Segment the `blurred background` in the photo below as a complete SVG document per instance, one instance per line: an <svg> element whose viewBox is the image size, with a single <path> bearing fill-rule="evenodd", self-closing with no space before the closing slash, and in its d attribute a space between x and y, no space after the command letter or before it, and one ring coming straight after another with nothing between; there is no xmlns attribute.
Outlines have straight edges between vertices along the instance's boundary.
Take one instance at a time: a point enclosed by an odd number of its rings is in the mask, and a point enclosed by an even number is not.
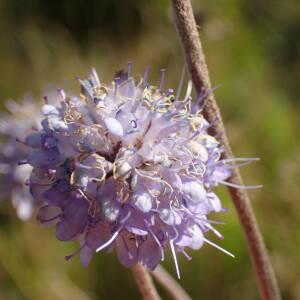
<svg viewBox="0 0 300 300"><path fill-rule="evenodd" d="M300 167L299 115L300 111L300 2L296 0L279 1L237 0L199 1L194 0L193 5L209 67L213 85L223 84L215 93L221 109L229 138L236 157L260 157L261 161L241 170L246 184L263 184L264 188L250 192L251 200L274 265L284 299L300 299ZM110 81L114 76L115 72L125 67L128 60L134 61L133 72L137 75L142 75L147 64L151 67L150 80L151 84L159 84L161 67L167 69L165 87L177 87L183 63L182 51L173 25L171 9L168 0L86 1L38 0L18 1L0 0L0 92L1 110L6 111L4 103L9 98L20 102L27 93L40 100L43 92L50 84L55 88L63 87L76 94L79 89L75 76L85 77L90 68L95 65L102 81ZM95 256L88 268L81 267L78 256L67 262L63 258L77 249L77 244L58 242L54 236L54 228L41 228L35 219L26 223L18 219L10 202L1 202L0 211L0 299L44 299L78 300L115 299L140 299L130 270L121 267L114 254L101 253ZM212 216L215 220L224 221L226 225L218 228L225 236L225 241L217 241L214 236L210 236L211 240L237 255L234 260L206 244L200 251L188 251L194 257L190 263L180 256L181 283L194 299L260 299L244 237L235 212L225 188L220 187L218 192L230 212ZM163 265L176 277L176 273L169 254ZM169 299L161 289L163 299Z"/></svg>

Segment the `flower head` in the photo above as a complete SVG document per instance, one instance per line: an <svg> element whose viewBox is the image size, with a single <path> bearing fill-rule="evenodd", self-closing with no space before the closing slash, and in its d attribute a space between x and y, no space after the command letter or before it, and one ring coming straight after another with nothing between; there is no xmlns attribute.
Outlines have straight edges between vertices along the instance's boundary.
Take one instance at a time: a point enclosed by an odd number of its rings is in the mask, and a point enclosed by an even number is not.
<svg viewBox="0 0 300 300"><path fill-rule="evenodd" d="M0 156L1 197L1 199L11 198L14 207L16 208L17 214L22 220L26 220L30 218L37 204L30 194L28 186L23 185L31 173L32 167L29 165L24 163L30 149L21 141L25 135L31 132L33 127L37 129L41 120L39 108L33 99L27 96L21 104L11 100L6 102L8 113L2 115L0 119L0 131L1 135Z"/></svg>
<svg viewBox="0 0 300 300"><path fill-rule="evenodd" d="M56 236L60 241L78 240L81 244L80 252L83 263L87 265L93 253L103 250L115 250L121 263L128 267L140 263L153 270L164 257L166 248L172 251L178 272L176 252L182 252L187 258L186 248L200 249L205 241L217 247L205 238L205 233L211 230L221 237L208 218L209 213L223 211L221 202L212 189L229 177L233 166L221 159L222 148L214 137L208 134L209 125L202 115L199 104L204 94L192 105L190 96L192 88L190 82L184 100L178 100L179 96L174 96L173 90L162 91L163 77L159 88L149 85L146 76L137 82L131 77L130 68L128 72L115 79L109 84L101 83L94 68L85 81L78 78L81 88L80 97L67 96L63 90L59 91L60 105L45 104L42 110L44 116L40 131L27 136L26 144L34 149L29 153L27 161L33 168L29 183L32 194L37 200L46 202L39 212L40 222L46 226L56 222Z"/></svg>

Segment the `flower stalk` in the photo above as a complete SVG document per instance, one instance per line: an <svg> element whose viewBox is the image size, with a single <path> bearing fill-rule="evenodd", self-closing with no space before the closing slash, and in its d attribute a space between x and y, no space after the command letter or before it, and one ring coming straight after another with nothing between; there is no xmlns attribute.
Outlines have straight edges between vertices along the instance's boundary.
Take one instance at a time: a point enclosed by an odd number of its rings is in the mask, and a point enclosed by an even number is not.
<svg viewBox="0 0 300 300"><path fill-rule="evenodd" d="M158 300L162 299L159 296L153 283L151 277L146 269L142 265L138 264L137 264L131 268L136 281L138 287L140 292L142 295L144 300Z"/></svg>
<svg viewBox="0 0 300 300"><path fill-rule="evenodd" d="M243 189L227 186L236 209L247 240L254 267L259 285L262 298L266 300L281 299L279 290L273 268L254 214L246 191ZM190 0L171 0L173 8L174 18L184 51L187 67L197 93L204 89L208 92L211 88L209 74L201 44ZM218 141L225 147L224 159L229 159L233 157L230 145L226 136L219 109L212 92L207 98L207 103L203 109L203 114L207 121L211 124L210 131L212 135L222 134ZM232 170L232 175L227 181L234 185L244 185L241 176L237 168ZM218 122L215 121L217 116Z"/></svg>
<svg viewBox="0 0 300 300"><path fill-rule="evenodd" d="M168 293L174 300L191 300L191 298L176 280L160 265L158 265L155 270L151 272L154 278Z"/></svg>

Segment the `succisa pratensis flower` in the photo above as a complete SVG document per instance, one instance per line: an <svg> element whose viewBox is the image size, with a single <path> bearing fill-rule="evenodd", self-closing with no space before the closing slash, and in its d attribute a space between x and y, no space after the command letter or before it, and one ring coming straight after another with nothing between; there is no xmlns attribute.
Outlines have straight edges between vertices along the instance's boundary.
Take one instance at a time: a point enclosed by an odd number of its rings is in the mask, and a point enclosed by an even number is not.
<svg viewBox="0 0 300 300"><path fill-rule="evenodd" d="M212 190L220 183L225 184L234 166L228 161L220 159L223 149L215 138L208 134L209 124L201 114L201 106L206 96L206 92L201 93L193 104L191 99L192 86L189 81L184 98L180 99L181 87L175 97L173 89L163 90L165 71L162 69L162 78L157 88L147 82L148 68L144 77L136 81L131 74L131 62L127 71L108 84L103 83L93 68L86 80L78 78L81 88L80 97L69 96L62 90L58 91L60 105L45 104L42 109L43 116L42 129L27 136L25 142L31 149L26 162L33 168L29 182L31 192L36 201L46 203L39 211L40 222L46 226L56 223L56 237L62 241L78 240L82 246L75 254L80 253L83 265L87 265L95 252L115 250L122 265L131 267L139 263L153 270L165 258L165 249L171 249L178 276L180 276L177 260L177 253L181 253L189 259L186 249L197 250L207 243L216 247L229 255L234 256L207 239L204 235L210 230L220 238L224 237L213 227L220 222L208 219L210 212L224 212L219 198ZM248 163L252 159L240 159ZM184 79L182 74L179 87Z"/></svg>

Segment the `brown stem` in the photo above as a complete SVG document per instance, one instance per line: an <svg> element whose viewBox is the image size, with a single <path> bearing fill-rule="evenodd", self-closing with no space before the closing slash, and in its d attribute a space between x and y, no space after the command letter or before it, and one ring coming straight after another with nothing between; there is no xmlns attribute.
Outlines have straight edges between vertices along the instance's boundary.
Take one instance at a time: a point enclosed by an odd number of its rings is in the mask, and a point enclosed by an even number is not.
<svg viewBox="0 0 300 300"><path fill-rule="evenodd" d="M151 277L148 272L142 265L138 264L134 266L133 265L132 270L133 274L138 287L142 295L144 300L158 300L162 299L159 296L153 283Z"/></svg>
<svg viewBox="0 0 300 300"><path fill-rule="evenodd" d="M162 266L158 265L154 271L152 273L154 278L160 283L162 287L164 287L171 297L175 300L191 300L191 298L182 287L178 283Z"/></svg>
<svg viewBox="0 0 300 300"><path fill-rule="evenodd" d="M238 214L242 226L244 230L259 284L262 298L266 300L281 299L275 275L266 248L250 203L247 193L244 189L240 189L228 187L230 193ZM181 39L186 61L191 78L198 94L203 87L207 92L211 87L210 78L198 32L190 0L171 0L173 8L174 16L178 32ZM222 132L223 134L220 140L225 149L224 158L232 158L233 156L225 131L218 106L215 100L213 93L211 93L208 98L207 104L203 110L205 118L212 124L211 131L212 135ZM234 169L232 175L228 181L233 184L244 185L238 169ZM219 122L215 122L216 117L219 117Z"/></svg>

